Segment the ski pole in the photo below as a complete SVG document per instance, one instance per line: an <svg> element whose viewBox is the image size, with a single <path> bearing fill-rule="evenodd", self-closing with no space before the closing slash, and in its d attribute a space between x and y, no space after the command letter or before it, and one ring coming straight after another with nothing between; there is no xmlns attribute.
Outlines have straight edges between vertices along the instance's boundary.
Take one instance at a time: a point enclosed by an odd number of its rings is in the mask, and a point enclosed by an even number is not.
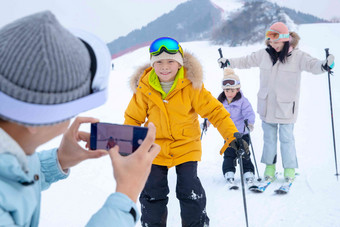
<svg viewBox="0 0 340 227"><path fill-rule="evenodd" d="M201 135L201 138L200 138L202 141L203 133L205 133L207 130L207 118L205 118L203 124Z"/></svg>
<svg viewBox="0 0 340 227"><path fill-rule="evenodd" d="M330 79L330 75L333 73L329 67L329 65L327 70L328 72L328 77L329 93L330 101L331 119L332 126L333 142L334 154L335 160L336 176L338 181L339 172L338 174L338 171L337 162L336 145L335 138L334 125L333 114L332 97L331 86ZM329 55L329 48L327 48L325 49L326 55L326 61Z"/></svg>
<svg viewBox="0 0 340 227"><path fill-rule="evenodd" d="M221 48L218 49L220 56L220 58L223 58L223 56ZM222 67L222 69L226 67L225 63L222 63L221 69Z"/></svg>
<svg viewBox="0 0 340 227"><path fill-rule="evenodd" d="M243 172L243 159L242 161L243 156L245 153L245 151L242 140L242 134L237 132L238 133L234 133L234 137L236 138L238 146L238 150L236 152L239 160L240 166L241 181L243 198L244 209L246 222L246 226L248 227L248 221L247 206L246 201L245 190Z"/></svg>
<svg viewBox="0 0 340 227"><path fill-rule="evenodd" d="M259 176L259 174L256 160L254 151L252 142L251 138L250 133L248 122L248 119L246 119L244 120L245 126L248 130L249 134L248 133L249 137L249 143L251 147L252 152L255 165L256 169L256 170L258 177L257 181L261 181L262 180Z"/></svg>

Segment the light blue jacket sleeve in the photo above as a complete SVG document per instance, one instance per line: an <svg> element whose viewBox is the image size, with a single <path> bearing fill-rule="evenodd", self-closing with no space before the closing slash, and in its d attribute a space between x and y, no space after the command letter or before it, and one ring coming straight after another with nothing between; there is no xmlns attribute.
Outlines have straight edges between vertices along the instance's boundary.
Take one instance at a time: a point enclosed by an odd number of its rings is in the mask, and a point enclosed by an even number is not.
<svg viewBox="0 0 340 227"><path fill-rule="evenodd" d="M40 161L41 167L41 184L42 190L44 190L48 189L51 184L59 180L64 179L68 176L70 171L68 170L67 174L61 169L57 156L57 148L54 149L48 150L46 150L41 152L37 152Z"/></svg>
<svg viewBox="0 0 340 227"><path fill-rule="evenodd" d="M135 204L127 195L117 192L110 195L103 206L98 212L93 215L86 226L89 227L98 227L96 226L105 227L110 227L114 226L125 227L130 227L135 226L137 219L139 221L140 215Z"/></svg>

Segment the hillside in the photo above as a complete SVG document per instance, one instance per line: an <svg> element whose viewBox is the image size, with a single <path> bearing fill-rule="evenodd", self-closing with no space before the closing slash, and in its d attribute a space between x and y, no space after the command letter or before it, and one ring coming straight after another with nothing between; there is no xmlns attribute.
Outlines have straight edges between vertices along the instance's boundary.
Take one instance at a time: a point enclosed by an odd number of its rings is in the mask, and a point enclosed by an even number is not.
<svg viewBox="0 0 340 227"><path fill-rule="evenodd" d="M327 22L326 20L320 19L312 15L302 13L285 7L281 7L276 4L266 1L248 1L250 2L245 2L243 7L231 13L227 19L220 24L219 28L215 29L212 35L212 41L216 44L221 44L225 43L231 46L248 45L263 41L263 35L270 25L274 22L281 21L288 25L289 29L294 30L295 26L301 24L306 24Z"/></svg>
<svg viewBox="0 0 340 227"><path fill-rule="evenodd" d="M209 0L193 0L181 4L172 11L163 15L140 29L136 29L125 36L108 43L109 48L114 57L120 56L126 52L136 49L142 46L149 45L155 38L163 36L169 36L181 41L203 40L209 38L216 22L220 21L221 10L213 6Z"/></svg>
<svg viewBox="0 0 340 227"><path fill-rule="evenodd" d="M263 39L263 34L268 27L275 21L281 21L287 23L291 29L300 24L315 23L326 22L326 21L308 14L301 13L291 9L279 6L266 0L229 0L225 2L218 0L191 0L178 5L175 9L168 13L161 16L140 29L136 29L127 35L107 43L113 58L116 58L137 49L148 45L155 39L162 36L167 36L172 37L181 42L208 40L216 44L221 44L225 43L231 46L255 44Z"/></svg>

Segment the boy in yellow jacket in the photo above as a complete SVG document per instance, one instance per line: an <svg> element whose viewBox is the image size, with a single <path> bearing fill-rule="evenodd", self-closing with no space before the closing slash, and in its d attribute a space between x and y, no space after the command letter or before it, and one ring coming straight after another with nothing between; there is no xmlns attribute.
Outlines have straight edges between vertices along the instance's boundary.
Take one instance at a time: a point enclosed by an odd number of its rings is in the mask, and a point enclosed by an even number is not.
<svg viewBox="0 0 340 227"><path fill-rule="evenodd" d="M203 75L202 68L198 60L188 53L184 53L178 42L172 38L162 37L153 42L150 46L150 57L151 67L147 66L141 67L134 75L131 80L131 84L134 94L125 112L125 124L138 126L143 124L147 126L149 122L153 122L157 129L155 143L161 146L161 151L154 160L150 175L140 197L142 215L141 220L143 226L166 226L168 196L169 191L167 179L168 168L175 166L177 175L176 195L180 202L182 226L209 226L209 219L205 210L206 202L205 192L197 175L197 161L201 160L202 151L200 137L200 130L198 115L209 120L219 131L226 142L220 152L222 154L234 139L234 134L237 130L229 114L220 102L207 91L202 83Z"/></svg>

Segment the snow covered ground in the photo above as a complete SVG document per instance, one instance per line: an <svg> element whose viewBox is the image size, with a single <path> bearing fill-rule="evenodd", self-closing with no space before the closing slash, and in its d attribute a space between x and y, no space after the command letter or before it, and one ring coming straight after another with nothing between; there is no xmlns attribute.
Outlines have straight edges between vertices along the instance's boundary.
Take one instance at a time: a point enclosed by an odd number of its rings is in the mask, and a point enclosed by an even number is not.
<svg viewBox="0 0 340 227"><path fill-rule="evenodd" d="M273 191L283 182L281 159L279 153L277 168L279 175L279 180L268 188L264 194L256 194L246 191L249 226L253 227L280 226L284 227L319 226L340 226L340 183L335 176L335 167L329 101L327 74L315 75L304 72L302 78L299 116L295 129L296 145L299 164L298 174L289 194L281 196L274 195ZM109 157L105 157L97 160L88 160L73 168L70 177L51 186L49 190L43 192L40 225L49 227L58 226L84 226L90 217L102 206L108 195L116 189ZM235 226L245 226L245 220L241 190L231 192L227 189L221 172L222 158L218 153L224 141L215 128L210 127L202 139L203 153L202 160L199 164L199 176L207 194L207 212L210 219L210 226L214 227ZM137 67L149 61L148 51L146 47L122 56L114 61L115 67L110 79L110 90L109 99L105 105L89 112L81 114L81 116L94 116L104 122L123 123L124 119L124 111L132 95L129 85L129 78ZM340 24L314 24L300 26L298 32L301 37L300 45L301 49L320 59L326 58L324 48L330 48L330 52L340 59L340 46L338 37L340 37ZM222 76L222 71L217 64L219 46L211 45L207 42L190 42L181 44L183 48L193 53L202 63L205 75L204 82L206 87L215 97L221 92L220 83ZM254 68L246 70L235 70L241 79L242 91L256 110L256 96L259 86L259 70ZM170 199L168 206L168 226L173 227L181 226L179 204L175 194L176 175L173 167L169 172ZM340 80L336 63L335 76L331 77L335 126L336 130L336 140L340 142ZM263 144L261 122L257 115L255 130L251 133L258 167L261 178L265 167L260 161ZM253 46L233 47L222 46L222 50L225 57L237 57L245 55L264 47L261 43ZM40 150L57 146L60 141L60 137L38 148ZM88 124L81 129L90 131ZM236 173L239 174L239 166Z"/></svg>

